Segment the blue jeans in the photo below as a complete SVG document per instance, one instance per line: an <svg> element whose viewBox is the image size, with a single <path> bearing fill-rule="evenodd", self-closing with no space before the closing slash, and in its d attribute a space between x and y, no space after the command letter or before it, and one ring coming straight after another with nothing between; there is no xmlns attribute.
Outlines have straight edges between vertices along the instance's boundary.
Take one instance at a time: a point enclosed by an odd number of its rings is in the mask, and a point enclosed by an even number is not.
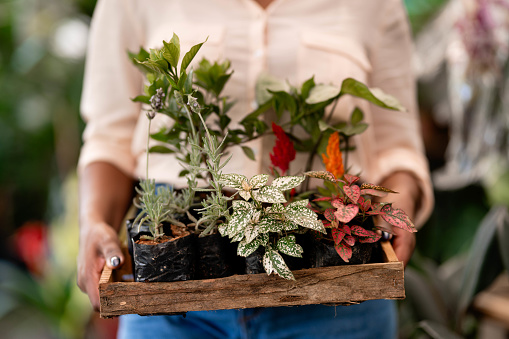
<svg viewBox="0 0 509 339"><path fill-rule="evenodd" d="M350 306L332 306L314 305L294 307L261 308L257 309L210 311L188 312L186 317L180 316L145 316L131 315L121 316L120 320L118 338L123 339L164 338L186 338L191 339L226 338L230 339L259 338L290 338L294 339L313 338L344 338L348 339L352 338L365 339L369 338L386 339L393 339L397 337L397 315L395 302L390 300L373 300Z"/></svg>

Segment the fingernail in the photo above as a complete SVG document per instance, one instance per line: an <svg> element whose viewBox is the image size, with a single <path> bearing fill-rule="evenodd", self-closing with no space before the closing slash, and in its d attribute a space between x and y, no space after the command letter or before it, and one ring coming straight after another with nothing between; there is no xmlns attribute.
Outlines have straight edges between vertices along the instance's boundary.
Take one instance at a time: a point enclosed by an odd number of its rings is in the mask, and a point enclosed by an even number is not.
<svg viewBox="0 0 509 339"><path fill-rule="evenodd" d="M393 235L385 231L382 231L382 239L385 240L391 240Z"/></svg>
<svg viewBox="0 0 509 339"><path fill-rule="evenodd" d="M110 258L110 263L112 267L116 267L119 266L120 262L120 258L116 256Z"/></svg>

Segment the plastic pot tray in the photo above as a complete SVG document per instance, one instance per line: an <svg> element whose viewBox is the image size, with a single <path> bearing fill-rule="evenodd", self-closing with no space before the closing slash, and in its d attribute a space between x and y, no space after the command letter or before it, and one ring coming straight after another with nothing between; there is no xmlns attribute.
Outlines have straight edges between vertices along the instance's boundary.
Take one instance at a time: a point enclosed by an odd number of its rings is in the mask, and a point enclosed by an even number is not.
<svg viewBox="0 0 509 339"><path fill-rule="evenodd" d="M384 262L359 265L349 265L306 269L294 271L295 281L286 280L274 275L260 274L238 275L216 279L145 283L132 281L132 270L128 254L122 268L113 271L105 266L99 284L100 298L100 316L106 318L127 314L153 315L158 314L180 314L191 311L307 305L312 304L343 305L355 304L363 301L375 299L405 299L404 280L404 267L402 262L398 261L390 242L382 242Z"/></svg>

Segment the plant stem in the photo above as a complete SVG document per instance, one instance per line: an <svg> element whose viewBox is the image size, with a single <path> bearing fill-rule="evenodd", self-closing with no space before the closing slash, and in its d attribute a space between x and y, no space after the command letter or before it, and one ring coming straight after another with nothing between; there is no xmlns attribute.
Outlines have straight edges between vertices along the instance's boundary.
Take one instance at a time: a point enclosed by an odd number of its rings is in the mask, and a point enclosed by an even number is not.
<svg viewBox="0 0 509 339"><path fill-rule="evenodd" d="M149 119L148 133L147 138L147 142L146 153L147 151L146 158L146 180L150 179L149 178L148 174L149 172L149 143L150 137L151 123L152 119Z"/></svg>

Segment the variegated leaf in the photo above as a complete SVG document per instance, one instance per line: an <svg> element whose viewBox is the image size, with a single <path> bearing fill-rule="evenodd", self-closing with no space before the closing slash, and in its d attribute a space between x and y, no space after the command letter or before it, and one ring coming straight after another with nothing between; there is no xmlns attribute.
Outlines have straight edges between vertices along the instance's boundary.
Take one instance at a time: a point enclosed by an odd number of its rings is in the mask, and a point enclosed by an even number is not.
<svg viewBox="0 0 509 339"><path fill-rule="evenodd" d="M309 199L305 199L301 200L295 201L287 205L289 206L286 207L298 206L302 206L307 207L309 203Z"/></svg>
<svg viewBox="0 0 509 339"><path fill-rule="evenodd" d="M283 221L273 217L274 216L267 215L269 216L265 216L261 217L259 222L257 226L258 226L258 233L278 232L284 229L284 225L285 226Z"/></svg>
<svg viewBox="0 0 509 339"><path fill-rule="evenodd" d="M284 205L280 203L276 203L271 206L267 207L265 211L267 212L265 213L284 213L285 209Z"/></svg>
<svg viewBox="0 0 509 339"><path fill-rule="evenodd" d="M394 226L400 228L409 232L416 232L415 226L408 216L402 209L394 208L390 205L386 205L382 207L380 215L385 221Z"/></svg>
<svg viewBox="0 0 509 339"><path fill-rule="evenodd" d="M340 229L336 228L333 228L331 231L332 236L335 244L337 245L341 243L345 235L346 235L344 231Z"/></svg>
<svg viewBox="0 0 509 339"><path fill-rule="evenodd" d="M344 242L342 242L338 244L335 244L335 248L340 257L346 262L350 262L349 261L352 255L352 250L351 246L350 246Z"/></svg>
<svg viewBox="0 0 509 339"><path fill-rule="evenodd" d="M281 277L288 280L295 280L294 276L284 261L283 257L276 251L272 249L267 249L264 255L263 260L264 267L267 273L268 274L275 273Z"/></svg>
<svg viewBox="0 0 509 339"><path fill-rule="evenodd" d="M270 175L264 174L259 174L254 176L249 180L249 184L253 189L255 188L259 188L266 184L268 180L269 176Z"/></svg>
<svg viewBox="0 0 509 339"><path fill-rule="evenodd" d="M336 182L336 178L331 172L327 171L311 171L303 173L307 176L311 178L315 178L324 180L332 182Z"/></svg>
<svg viewBox="0 0 509 339"><path fill-rule="evenodd" d="M242 212L246 211L250 211L248 210L254 211L254 206L250 203L246 201L240 200L235 200L232 202L232 206L235 212L236 211Z"/></svg>
<svg viewBox="0 0 509 339"><path fill-rule="evenodd" d="M225 186L234 188L238 189L242 189L243 188L242 184L245 180L247 183L247 179L248 178L243 175L234 173L229 173L231 174L221 174L219 181L225 185Z"/></svg>
<svg viewBox="0 0 509 339"><path fill-rule="evenodd" d="M273 180L271 184L271 186L283 191L289 190L299 185L305 180L305 176L282 176L284 177L279 177Z"/></svg>
<svg viewBox="0 0 509 339"><path fill-rule="evenodd" d="M327 209L326 209L324 213L324 216L328 221L333 222L335 220L335 216L334 214L335 210L331 208Z"/></svg>
<svg viewBox="0 0 509 339"><path fill-rule="evenodd" d="M248 243L252 242L259 234L258 229L258 227L252 224L248 224L250 225L247 225L244 231L245 237L245 241Z"/></svg>
<svg viewBox="0 0 509 339"><path fill-rule="evenodd" d="M258 190L256 190L252 191L253 198L258 201L260 202L271 203L285 203L286 199L283 194L280 190L274 187L270 186L264 186Z"/></svg>
<svg viewBox="0 0 509 339"><path fill-rule="evenodd" d="M321 233L326 234L326 232L324 224L321 220L316 220L314 221L309 223L304 226L305 227Z"/></svg>
<svg viewBox="0 0 509 339"><path fill-rule="evenodd" d="M354 236L350 235L345 235L343 239L343 242L349 245L350 246L354 246L355 244L355 240L356 240Z"/></svg>
<svg viewBox="0 0 509 339"><path fill-rule="evenodd" d="M361 190L365 190L370 189L382 192L391 193L399 193L397 192L392 190L381 186L371 184L367 184L365 183L360 186Z"/></svg>
<svg viewBox="0 0 509 339"><path fill-rule="evenodd" d="M335 214L336 218L341 222L346 223L350 222L357 214L360 208L356 205L351 204L347 205L342 204L338 204Z"/></svg>
<svg viewBox="0 0 509 339"><path fill-rule="evenodd" d="M299 225L291 221L284 221L283 224L283 230L286 231L290 231L295 230L299 228Z"/></svg>
<svg viewBox="0 0 509 339"><path fill-rule="evenodd" d="M349 235L353 234L351 233L351 229L348 225L344 224L343 225L339 227L344 233L345 231L345 234Z"/></svg>
<svg viewBox="0 0 509 339"><path fill-rule="evenodd" d="M348 174L344 174L344 177L348 184L351 185L360 179L359 177L352 175Z"/></svg>
<svg viewBox="0 0 509 339"><path fill-rule="evenodd" d="M381 238L381 234L378 233L373 231L367 231L369 232L369 236L364 236L357 239L358 242L363 243L374 243L380 240Z"/></svg>
<svg viewBox="0 0 509 339"><path fill-rule="evenodd" d="M254 210L236 210L232 215L232 216L228 222L227 233L231 239L235 235L241 230L243 229L249 224L254 213Z"/></svg>
<svg viewBox="0 0 509 339"><path fill-rule="evenodd" d="M289 235L285 237L280 239L279 240L277 244L277 249L281 252L290 256L297 257L302 257L303 249L300 245L296 243L296 240L294 235Z"/></svg>
<svg viewBox="0 0 509 339"><path fill-rule="evenodd" d="M244 239L238 244L237 253L239 256L246 257L256 251L261 244L259 239L255 239L254 241L249 242Z"/></svg>
<svg viewBox="0 0 509 339"><path fill-rule="evenodd" d="M373 189L362 189L361 192L362 195L369 195L379 197L384 197L388 195L388 193L386 192L380 191Z"/></svg>
<svg viewBox="0 0 509 339"><path fill-rule="evenodd" d="M239 194L244 200L248 201L251 197L251 191L239 190Z"/></svg>
<svg viewBox="0 0 509 339"><path fill-rule="evenodd" d="M243 240L245 236L244 232L245 231L241 230L239 232L232 237L231 238L231 242L239 242Z"/></svg>
<svg viewBox="0 0 509 339"><path fill-rule="evenodd" d="M223 236L223 237L227 235L227 228L228 224L226 223L222 223L224 224L219 225L218 230L221 236Z"/></svg>
<svg viewBox="0 0 509 339"><path fill-rule="evenodd" d="M360 226L356 225L352 225L354 226L351 226L351 233L354 235L365 237L366 236L370 236L370 235L369 231Z"/></svg>
<svg viewBox="0 0 509 339"><path fill-rule="evenodd" d="M359 186L355 185L350 185L352 186L346 185L344 185L343 190L346 196L350 199L352 203L356 204L358 201L360 197L360 190Z"/></svg>

